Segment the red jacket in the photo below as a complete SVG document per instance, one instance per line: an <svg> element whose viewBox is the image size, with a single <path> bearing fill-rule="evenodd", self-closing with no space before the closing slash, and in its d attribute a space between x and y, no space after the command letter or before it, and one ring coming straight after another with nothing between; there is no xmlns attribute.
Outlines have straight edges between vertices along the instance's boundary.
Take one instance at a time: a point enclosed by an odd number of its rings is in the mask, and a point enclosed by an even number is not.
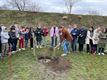
<svg viewBox="0 0 107 80"><path fill-rule="evenodd" d="M43 35L44 37L48 35L48 29L49 28L45 27L42 29Z"/></svg>

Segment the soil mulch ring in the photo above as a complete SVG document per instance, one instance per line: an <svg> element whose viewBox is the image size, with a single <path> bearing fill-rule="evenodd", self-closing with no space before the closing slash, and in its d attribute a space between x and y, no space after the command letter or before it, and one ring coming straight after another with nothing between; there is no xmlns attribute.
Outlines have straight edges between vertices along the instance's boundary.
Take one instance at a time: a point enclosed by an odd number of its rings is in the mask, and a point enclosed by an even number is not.
<svg viewBox="0 0 107 80"><path fill-rule="evenodd" d="M40 56L38 59L40 63L42 63L49 67L52 71L57 72L67 71L67 70L71 69L71 63L68 59L67 61L64 57L54 57L44 56Z"/></svg>

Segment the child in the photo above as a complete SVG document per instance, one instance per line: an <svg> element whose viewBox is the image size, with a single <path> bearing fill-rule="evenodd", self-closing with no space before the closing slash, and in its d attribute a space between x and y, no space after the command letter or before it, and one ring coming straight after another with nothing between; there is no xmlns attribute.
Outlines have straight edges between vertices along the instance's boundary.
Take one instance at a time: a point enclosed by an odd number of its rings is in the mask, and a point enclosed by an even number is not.
<svg viewBox="0 0 107 80"><path fill-rule="evenodd" d="M86 46L87 51L86 49L87 53L89 53L91 52L92 53L93 42L92 39L94 32L94 28L91 26L87 32L86 39L86 44L87 48Z"/></svg>
<svg viewBox="0 0 107 80"><path fill-rule="evenodd" d="M29 33L30 43L30 48L33 49L33 33L32 28L29 29Z"/></svg>
<svg viewBox="0 0 107 80"><path fill-rule="evenodd" d="M57 45L57 41L59 34L59 30L57 26L55 25L53 25L50 31L51 41L51 46L52 48L56 46Z"/></svg>
<svg viewBox="0 0 107 80"><path fill-rule="evenodd" d="M63 42L64 54L60 55L62 56L66 56L67 54L68 52L69 54L69 42L70 44L73 38L72 37L66 28L63 28L65 27L61 25L59 28L59 30L61 34L61 41L55 48L59 47Z"/></svg>
<svg viewBox="0 0 107 80"><path fill-rule="evenodd" d="M4 59L2 58L8 54L8 41L9 37L7 29L5 26L2 26L1 39L2 47L2 51L1 58Z"/></svg>
<svg viewBox="0 0 107 80"><path fill-rule="evenodd" d="M2 30L0 25L0 57L2 52L1 40L1 32Z"/></svg>
<svg viewBox="0 0 107 80"><path fill-rule="evenodd" d="M30 29L26 28L25 33L25 48L28 48L28 44L29 36L29 30Z"/></svg>
<svg viewBox="0 0 107 80"><path fill-rule="evenodd" d="M19 37L19 52L22 48L22 50L25 50L24 45L24 37L25 31L25 27L22 26L21 30L20 28Z"/></svg>
<svg viewBox="0 0 107 80"><path fill-rule="evenodd" d="M15 28L11 28L9 33L10 39L9 37L9 41L12 47L11 49L13 54L14 53L16 52L16 47L15 43L17 42L15 42L17 38L16 35Z"/></svg>
<svg viewBox="0 0 107 80"><path fill-rule="evenodd" d="M78 41L79 45L79 50L80 52L83 51L85 42L87 31L84 27L80 28L79 31Z"/></svg>
<svg viewBox="0 0 107 80"><path fill-rule="evenodd" d="M74 27L72 31L71 32L71 36L73 37L72 46L72 51L77 51L77 43L79 32L78 27L77 29L77 24L74 24Z"/></svg>
<svg viewBox="0 0 107 80"><path fill-rule="evenodd" d="M34 30L35 37L36 35L37 46L35 47L39 48L42 48L41 44L42 40L42 37L43 33L40 25L39 28L38 26L35 32Z"/></svg>
<svg viewBox="0 0 107 80"><path fill-rule="evenodd" d="M44 26L42 30L43 32L43 45L46 46L46 38L48 34L48 28Z"/></svg>
<svg viewBox="0 0 107 80"><path fill-rule="evenodd" d="M106 31L107 30L103 29L99 36L99 42L98 47L99 47L98 51L98 55L102 55L100 54L104 55L104 51L107 41L107 36Z"/></svg>
<svg viewBox="0 0 107 80"><path fill-rule="evenodd" d="M95 29L94 32L92 39L93 43L92 52L94 55L97 53L97 49L99 40L99 36L101 31L101 28L99 27Z"/></svg>

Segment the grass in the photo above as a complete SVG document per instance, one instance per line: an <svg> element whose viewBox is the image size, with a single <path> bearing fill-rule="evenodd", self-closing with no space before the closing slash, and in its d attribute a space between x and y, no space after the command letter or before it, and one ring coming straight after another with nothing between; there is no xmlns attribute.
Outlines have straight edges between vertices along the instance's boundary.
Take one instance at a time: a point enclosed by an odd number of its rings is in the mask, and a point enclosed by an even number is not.
<svg viewBox="0 0 107 80"><path fill-rule="evenodd" d="M11 68L9 68L9 62L7 56L3 62L0 61L0 80L44 80L46 79L43 79L44 75L46 75L46 73L43 73L43 65L38 63L36 59L36 56L34 57L32 52L34 51L29 49L25 51L17 52L16 54L12 55L11 60ZM103 56L94 56L90 54L84 53L72 53L70 54L66 57L64 57L68 59L73 63L71 64L72 68L67 75L66 80L106 80L107 78L107 55ZM45 49L36 49L36 54L38 55L42 54L47 53L51 56L54 53L48 49L44 48ZM63 51L59 50L54 51L56 52L57 56L61 55ZM56 79L52 79L50 76L50 79L47 78L46 80L58 80ZM64 77L63 79L59 79L61 80L65 80Z"/></svg>
<svg viewBox="0 0 107 80"><path fill-rule="evenodd" d="M16 11L4 10L0 10L0 24L6 24L4 25L9 26L11 25L15 22L19 24L20 25L24 25L36 27L35 24L36 26L38 22L40 22L44 25L48 25L50 27L53 23L58 25L64 23L70 24L72 22L78 22L77 16L79 15L70 14L72 15L64 14L52 13L48 13L32 12L22 12ZM105 28L107 24L107 17L105 16L96 16L86 15L82 15L81 14L82 18L80 22L81 24L87 27L91 25L90 24L94 25L95 26L99 25L103 25ZM66 21L62 20L62 17L65 16L65 15L69 17Z"/></svg>

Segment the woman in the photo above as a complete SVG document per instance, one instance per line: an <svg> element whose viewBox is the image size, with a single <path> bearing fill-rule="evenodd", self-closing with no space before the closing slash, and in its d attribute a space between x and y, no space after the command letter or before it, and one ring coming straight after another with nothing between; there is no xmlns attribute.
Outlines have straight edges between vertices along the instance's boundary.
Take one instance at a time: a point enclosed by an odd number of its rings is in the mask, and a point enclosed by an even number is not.
<svg viewBox="0 0 107 80"><path fill-rule="evenodd" d="M92 39L94 32L94 28L92 27L91 26L87 32L86 38L86 42L87 48L86 49L87 53L90 53L92 51L93 43Z"/></svg>
<svg viewBox="0 0 107 80"><path fill-rule="evenodd" d="M105 29L102 29L102 30L99 36L99 40L98 47L99 47L98 51L98 55L102 55L100 54L104 55L104 50L107 43L107 34Z"/></svg>
<svg viewBox="0 0 107 80"><path fill-rule="evenodd" d="M101 28L99 27L95 29L94 32L92 39L93 42L92 53L95 54L97 53L97 49L99 40L99 36L101 32Z"/></svg>

